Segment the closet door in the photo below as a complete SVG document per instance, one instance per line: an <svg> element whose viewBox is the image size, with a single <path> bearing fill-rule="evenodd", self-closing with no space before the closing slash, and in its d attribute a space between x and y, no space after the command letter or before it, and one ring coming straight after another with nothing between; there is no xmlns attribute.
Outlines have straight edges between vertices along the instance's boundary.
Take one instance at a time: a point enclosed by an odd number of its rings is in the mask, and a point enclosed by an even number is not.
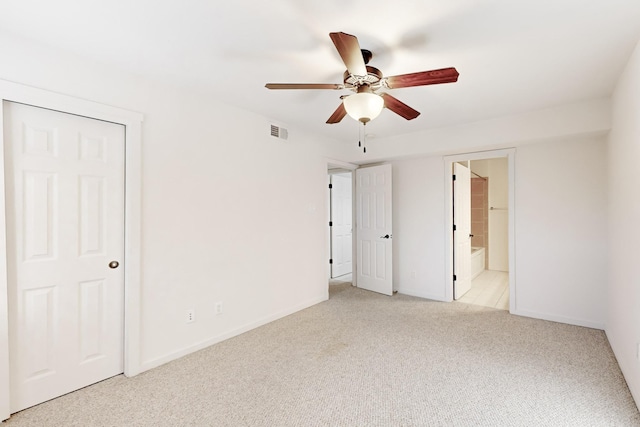
<svg viewBox="0 0 640 427"><path fill-rule="evenodd" d="M122 265L124 252L124 126L25 105L4 102L5 169L7 193L7 229L9 296L10 396L11 412L15 412L123 372L124 269Z"/></svg>

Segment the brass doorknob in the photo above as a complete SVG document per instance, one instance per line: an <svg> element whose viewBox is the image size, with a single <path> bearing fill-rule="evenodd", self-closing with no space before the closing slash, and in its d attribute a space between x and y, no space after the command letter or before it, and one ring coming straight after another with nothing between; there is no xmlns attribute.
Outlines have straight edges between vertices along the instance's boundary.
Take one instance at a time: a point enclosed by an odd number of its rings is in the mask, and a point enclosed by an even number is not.
<svg viewBox="0 0 640 427"><path fill-rule="evenodd" d="M108 264L110 268L114 269L118 267L119 265L119 264L116 260L112 261Z"/></svg>

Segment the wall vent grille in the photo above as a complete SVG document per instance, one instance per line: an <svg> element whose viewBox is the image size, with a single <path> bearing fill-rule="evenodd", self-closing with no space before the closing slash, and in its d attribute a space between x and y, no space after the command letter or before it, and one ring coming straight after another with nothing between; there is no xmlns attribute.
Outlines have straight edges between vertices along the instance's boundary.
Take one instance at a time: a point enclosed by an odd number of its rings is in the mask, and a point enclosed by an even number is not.
<svg viewBox="0 0 640 427"><path fill-rule="evenodd" d="M286 140L288 139L288 133L287 129L276 126L275 125L271 125L271 136Z"/></svg>

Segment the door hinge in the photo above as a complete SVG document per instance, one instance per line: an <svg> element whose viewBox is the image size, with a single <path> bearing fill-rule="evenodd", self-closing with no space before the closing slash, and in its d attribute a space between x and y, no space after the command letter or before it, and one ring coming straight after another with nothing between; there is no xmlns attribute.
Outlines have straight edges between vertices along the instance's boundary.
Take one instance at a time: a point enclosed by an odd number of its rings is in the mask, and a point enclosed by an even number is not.
<svg viewBox="0 0 640 427"><path fill-rule="evenodd" d="M454 182L456 179L456 175L454 174L452 177Z"/></svg>
<svg viewBox="0 0 640 427"><path fill-rule="evenodd" d="M456 281L457 279L457 277L454 273L453 277L453 281Z"/></svg>
<svg viewBox="0 0 640 427"><path fill-rule="evenodd" d="M332 189L332 184L330 183L328 187L330 189Z"/></svg>
<svg viewBox="0 0 640 427"><path fill-rule="evenodd" d="M454 223L453 227L453 231L456 231L456 226Z"/></svg>
<svg viewBox="0 0 640 427"><path fill-rule="evenodd" d="M332 227L332 221L330 221L329 224L330 227Z"/></svg>
<svg viewBox="0 0 640 427"><path fill-rule="evenodd" d="M332 264L333 262L333 261L331 258L329 261L329 264Z"/></svg>

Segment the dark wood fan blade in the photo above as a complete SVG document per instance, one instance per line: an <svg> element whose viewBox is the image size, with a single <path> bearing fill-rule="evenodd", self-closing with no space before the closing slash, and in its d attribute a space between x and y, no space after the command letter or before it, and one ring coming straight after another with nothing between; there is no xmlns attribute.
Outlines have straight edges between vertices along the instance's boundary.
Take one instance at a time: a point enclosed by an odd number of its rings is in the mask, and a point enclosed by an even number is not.
<svg viewBox="0 0 640 427"><path fill-rule="evenodd" d="M269 89L330 89L334 90L343 89L345 85L337 84L318 84L296 83L269 83L264 86Z"/></svg>
<svg viewBox="0 0 640 427"><path fill-rule="evenodd" d="M332 124L339 123L346 115L347 114L343 103L341 102L337 109L334 112L327 121L326 123L328 124Z"/></svg>
<svg viewBox="0 0 640 427"><path fill-rule="evenodd" d="M459 74L454 67L442 69L420 72L394 76L386 77L386 85L391 89L409 87L456 82L458 79Z"/></svg>
<svg viewBox="0 0 640 427"><path fill-rule="evenodd" d="M381 94L384 101L385 107L399 115L404 118L408 120L416 119L421 113L400 101L396 98L386 93Z"/></svg>
<svg viewBox="0 0 640 427"><path fill-rule="evenodd" d="M334 33L330 33L330 36L347 69L350 74L360 76L367 76L366 65L358 41L356 37L342 32L336 32Z"/></svg>

